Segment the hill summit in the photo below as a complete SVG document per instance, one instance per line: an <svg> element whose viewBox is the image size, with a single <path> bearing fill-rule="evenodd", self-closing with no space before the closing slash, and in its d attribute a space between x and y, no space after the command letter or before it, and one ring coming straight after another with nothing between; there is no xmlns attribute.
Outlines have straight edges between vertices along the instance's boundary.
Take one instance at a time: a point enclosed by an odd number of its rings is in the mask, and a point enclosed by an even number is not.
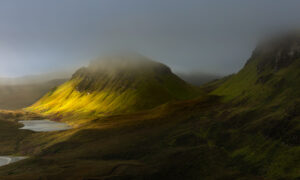
<svg viewBox="0 0 300 180"><path fill-rule="evenodd" d="M152 108L156 106L170 101L188 99L196 96L198 90L185 82L172 73L171 69L165 65L151 60L143 56L135 54L124 54L120 55L108 56L92 61L88 67L81 68L75 72L70 80L64 84L54 89L28 109L49 114L57 114L74 113L79 114L105 114L125 112L130 112Z"/></svg>
<svg viewBox="0 0 300 180"><path fill-rule="evenodd" d="M300 34L288 34L283 36L282 36L266 41L262 43L255 49L251 58L248 62L250 62L254 59L258 58L262 59L258 62L257 67L257 71L260 73L268 69L275 71L279 71L279 70L288 66L298 59L300 58Z"/></svg>
<svg viewBox="0 0 300 180"><path fill-rule="evenodd" d="M72 77L72 79L81 79L81 80L77 87L77 90L82 91L90 91L101 90L109 87L117 91L121 91L130 88L135 88L135 81L141 81L151 77L155 78L159 81L162 76L168 75L172 74L171 69L165 65L151 60L143 56L136 54L129 54L124 55L109 56L101 58L102 59L92 61L88 67L84 67L78 70Z"/></svg>

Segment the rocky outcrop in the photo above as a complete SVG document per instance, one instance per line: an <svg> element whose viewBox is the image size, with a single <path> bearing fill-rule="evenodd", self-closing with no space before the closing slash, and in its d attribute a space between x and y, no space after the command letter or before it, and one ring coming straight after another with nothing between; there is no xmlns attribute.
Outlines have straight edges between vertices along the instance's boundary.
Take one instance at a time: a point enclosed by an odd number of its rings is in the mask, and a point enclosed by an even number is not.
<svg viewBox="0 0 300 180"><path fill-rule="evenodd" d="M253 59L257 59L257 58L261 59L257 65L257 71L259 74L269 69L276 72L277 71L288 66L296 60L300 60L300 35L298 34L288 34L290 35L280 37L280 38L273 39L260 44L255 50L253 53L252 57L250 58L249 62Z"/></svg>

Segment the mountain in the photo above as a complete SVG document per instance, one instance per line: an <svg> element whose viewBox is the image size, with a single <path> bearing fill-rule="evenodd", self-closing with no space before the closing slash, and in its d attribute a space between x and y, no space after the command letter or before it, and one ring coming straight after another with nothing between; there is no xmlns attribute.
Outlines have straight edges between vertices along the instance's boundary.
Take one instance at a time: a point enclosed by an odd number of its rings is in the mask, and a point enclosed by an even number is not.
<svg viewBox="0 0 300 180"><path fill-rule="evenodd" d="M288 34L265 41L258 45L242 70L236 74L232 75L221 81L216 81L204 86L212 91L209 94L221 96L225 105L215 117L221 120L213 123L210 135L217 143L218 145L226 148L236 164L239 164L240 168L246 170L252 174L256 174L267 179L296 179L300 177L299 171L300 167L298 155L300 154L300 93L300 34Z"/></svg>
<svg viewBox="0 0 300 180"><path fill-rule="evenodd" d="M0 84L0 109L12 110L17 109L21 109L29 106L36 102L36 101L42 97L53 88L59 85L60 85L66 81L66 79L54 79L54 80L42 82L34 83L28 83L30 84L25 83L11 84L12 83L6 84Z"/></svg>
<svg viewBox="0 0 300 180"><path fill-rule="evenodd" d="M106 114L120 112L132 112L140 110L152 108L161 104L172 101L188 99L197 96L199 90L186 83L171 72L170 68L164 65L137 54L124 54L106 57L91 62L89 66L79 69L72 77L69 81L50 92L28 109L47 114L80 114L91 115Z"/></svg>
<svg viewBox="0 0 300 180"><path fill-rule="evenodd" d="M290 34L274 38L262 43L255 49L252 56L241 71L231 77L217 89L214 92L214 94L225 96L229 100L233 99L256 104L260 104L262 101L267 102L272 101L277 104L286 105L292 100L298 99L300 94L300 74L299 70L300 66L300 35L296 34Z"/></svg>
<svg viewBox="0 0 300 180"><path fill-rule="evenodd" d="M35 133L18 129L20 125L15 121L19 119L39 118L30 112L0 112L0 137L4 137L0 143L0 153L5 154L18 154L32 157L26 160L0 168L0 179L20 180L27 179L93 179L118 180L131 179L135 180L148 179L162 180L167 179L195 180L202 179L214 180L219 179L260 180L289 180L300 179L300 165L299 160L300 148L299 80L300 75L299 63L300 41L297 35L289 35L259 44L241 71L236 74L202 85L200 93L194 98L188 99L187 95L193 94L194 89L172 74L166 66L147 60L131 63L133 61L111 61L93 62L89 67L81 69L75 73L70 81L48 94L32 108L35 112L57 113L66 112L57 110L59 104L62 108L66 103L73 112L57 120L72 123L74 129L65 131L46 133ZM130 93L131 97L140 94L138 100L152 103L140 111L134 104L127 104L127 99L122 99L122 108L118 109L110 108L108 112L128 112L126 113L108 113L99 117L90 113L85 116L80 116L85 109L90 112L90 100L99 109L102 102L93 102L95 98L81 99L88 97L89 93L97 97L98 93L103 93L104 88L121 96L128 91L134 89L134 93ZM173 82L179 90L165 104L159 101L156 92L174 91L169 85L169 81ZM152 90L145 93L140 93L144 86ZM74 98L74 92L77 98L69 101L70 97ZM153 90L153 84L159 89ZM158 82L157 76L163 80ZM79 123L74 117L80 118ZM52 102L53 106L46 104ZM86 108L81 104L86 103ZM163 77L169 77L166 81Z"/></svg>

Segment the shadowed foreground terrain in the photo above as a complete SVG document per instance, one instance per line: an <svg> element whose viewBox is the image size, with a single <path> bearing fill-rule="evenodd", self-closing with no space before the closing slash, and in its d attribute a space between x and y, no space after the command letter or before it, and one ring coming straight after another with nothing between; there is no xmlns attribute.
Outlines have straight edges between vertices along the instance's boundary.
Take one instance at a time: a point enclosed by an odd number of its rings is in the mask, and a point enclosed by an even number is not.
<svg viewBox="0 0 300 180"><path fill-rule="evenodd" d="M220 80L209 83L196 90L175 76L164 66L158 65L160 71L156 74L151 70L141 77L146 78L139 81L133 74L119 69L112 74L107 73L97 69L85 68L77 71L71 80L46 95L39 101L25 112L10 112L4 111L0 113L0 152L4 155L14 154L31 156L31 158L0 168L0 179L91 179L95 180L132 179L246 179L296 179L300 177L300 148L299 144L300 120L300 40L299 36L281 38L258 47L240 72ZM17 130L21 125L15 122L19 119L37 119L43 115L54 120L67 122L75 127L68 131L35 133L25 130ZM144 90L142 83L149 80L149 87L157 87L156 91L163 92L167 98L162 101L160 96ZM101 103L97 104L97 100L102 102L103 98L106 104L117 103L119 108L103 108ZM143 99L152 103L140 109L135 106L140 104ZM127 79L126 84L122 78L123 84L115 83L122 77ZM84 100L93 102L84 106L79 103ZM128 99L136 99L127 105ZM103 83L103 78L107 78L107 83ZM117 95L109 98L110 94ZM185 93L191 93L187 97Z"/></svg>

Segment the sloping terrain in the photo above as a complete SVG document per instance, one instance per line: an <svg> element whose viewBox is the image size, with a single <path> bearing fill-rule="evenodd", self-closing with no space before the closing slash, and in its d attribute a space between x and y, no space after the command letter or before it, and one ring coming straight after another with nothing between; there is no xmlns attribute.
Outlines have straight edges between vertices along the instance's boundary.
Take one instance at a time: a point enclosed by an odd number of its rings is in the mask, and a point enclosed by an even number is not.
<svg viewBox="0 0 300 180"><path fill-rule="evenodd" d="M171 72L169 68L163 64L152 61L140 55L121 55L108 57L92 62L88 67L79 69L73 76L72 79L56 89L50 92L27 110L39 112L43 112L43 114L56 114L60 115L73 114L90 116L120 112L132 112L140 110L152 108L156 106L171 101L188 99L197 96L199 90L186 83Z"/></svg>
<svg viewBox="0 0 300 180"><path fill-rule="evenodd" d="M232 151L231 156L248 171L254 174L260 174L271 179L296 179L300 177L300 165L299 161L300 147L300 82L300 35L287 35L266 42L257 47L252 56L241 71L235 75L228 77L226 81L221 83L211 94L218 95L223 97L223 101L228 106L222 111L220 111L222 120L212 130L218 133L212 133L214 137L222 146L226 147Z"/></svg>
<svg viewBox="0 0 300 180"><path fill-rule="evenodd" d="M199 72L183 73L177 72L179 73L176 73L180 78L189 83L196 86L200 86L207 83L212 81L214 80L221 79L222 77L222 76L214 74L203 73Z"/></svg>
<svg viewBox="0 0 300 180"><path fill-rule="evenodd" d="M60 85L66 81L65 79L55 79L57 80L53 80L44 82L25 84L0 84L0 109L2 109L11 110L24 108L29 106L36 102L36 101L42 97L53 88L59 85Z"/></svg>
<svg viewBox="0 0 300 180"><path fill-rule="evenodd" d="M300 73L299 68L300 42L298 36L288 36L262 45L257 48L242 70L238 73L202 86L202 94L194 99L178 101L173 101L145 110L117 113L99 117L91 115L87 121L79 127L67 131L46 133L30 133L18 139L18 146L10 150L17 154L33 156L32 158L0 168L0 179L94 179L108 180L123 179L185 179L189 180L198 179L236 179L247 180L300 179L300 151L299 126L300 116L299 95ZM82 69L75 74L72 81L76 80L77 92L92 93L103 89L102 80L97 83L88 83L93 74L86 76L87 69ZM59 112L50 109L42 109L43 98L35 107L46 115ZM73 110L73 114L65 115L62 120L70 122L77 112ZM16 131L17 125L10 123L7 127L12 131ZM16 118L15 114L3 113L8 117ZM123 87L116 83L110 89ZM57 92L56 101L60 103ZM83 118L81 110L77 113ZM18 133L28 133L26 130ZM52 97L51 92L47 97ZM7 133L3 132L2 137Z"/></svg>
<svg viewBox="0 0 300 180"><path fill-rule="evenodd" d="M263 43L255 49L252 56L248 61L243 69L237 74L231 77L222 85L214 91L214 94L225 96L226 100L231 100L235 99L249 103L257 104L261 104L262 101L268 103L278 100L281 105L285 105L282 100L290 101L292 99L299 98L300 92L299 76L300 58L300 38L298 34L297 36L284 36L269 42Z"/></svg>
<svg viewBox="0 0 300 180"><path fill-rule="evenodd" d="M216 146L214 142L207 139L207 127L213 114L217 112L219 105L219 98L215 96L207 96L199 99L173 103L150 110L131 114L109 116L95 119L82 127L68 131L55 134L51 133L36 133L30 136L31 140L34 136L36 142L32 142L27 138L23 139L19 144L19 153L25 153L30 148L44 148L38 145L43 143L40 139L37 143L38 136L54 141L51 137L55 136L63 140L48 146L41 150L34 150L30 153L35 157L24 161L1 168L0 177L4 179L38 179L42 178L49 179L171 179L197 179L201 176L210 179L223 178L221 177L232 178L247 175L230 165L231 161L230 158L225 150Z"/></svg>

